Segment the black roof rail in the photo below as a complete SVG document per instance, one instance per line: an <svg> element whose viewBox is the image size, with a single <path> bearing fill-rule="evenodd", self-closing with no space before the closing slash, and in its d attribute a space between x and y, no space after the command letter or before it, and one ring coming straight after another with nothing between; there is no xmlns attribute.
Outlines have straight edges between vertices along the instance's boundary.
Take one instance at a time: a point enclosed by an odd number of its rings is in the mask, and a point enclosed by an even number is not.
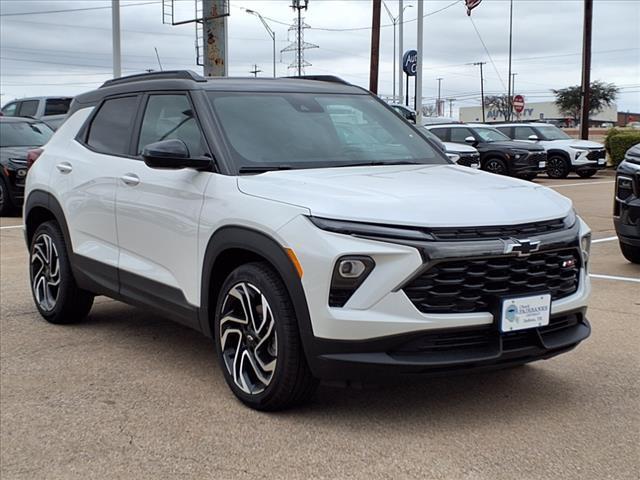
<svg viewBox="0 0 640 480"><path fill-rule="evenodd" d="M351 85L350 83L339 77L332 75L304 75L302 76L289 76L283 78L296 79L306 80L321 81L326 82L337 83L345 85Z"/></svg>
<svg viewBox="0 0 640 480"><path fill-rule="evenodd" d="M106 81L100 88L124 84L132 82L147 80L156 80L179 79L190 80L198 82L206 82L207 79L190 70L172 70L168 71L152 72L140 74L136 74L117 78Z"/></svg>

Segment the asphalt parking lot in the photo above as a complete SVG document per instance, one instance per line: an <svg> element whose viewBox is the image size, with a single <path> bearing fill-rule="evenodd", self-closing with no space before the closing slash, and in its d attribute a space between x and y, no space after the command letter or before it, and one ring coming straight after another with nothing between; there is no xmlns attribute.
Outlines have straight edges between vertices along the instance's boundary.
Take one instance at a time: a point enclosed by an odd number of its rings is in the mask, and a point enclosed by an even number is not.
<svg viewBox="0 0 640 480"><path fill-rule="evenodd" d="M417 381L360 390L322 387L311 405L286 413L262 414L245 408L231 395L217 366L212 343L199 334L148 313L105 298L98 298L88 322L73 326L47 325L37 314L30 295L27 277L27 254L18 217L0 219L0 372L0 475L1 479L78 478L237 478L241 479L274 478L595 479L640 479L640 266L629 264L620 254L611 218L614 178L607 172L590 179L536 180L573 199L579 213L593 229L592 266L592 294L589 309L593 335L574 351L557 358L506 371Z"/></svg>

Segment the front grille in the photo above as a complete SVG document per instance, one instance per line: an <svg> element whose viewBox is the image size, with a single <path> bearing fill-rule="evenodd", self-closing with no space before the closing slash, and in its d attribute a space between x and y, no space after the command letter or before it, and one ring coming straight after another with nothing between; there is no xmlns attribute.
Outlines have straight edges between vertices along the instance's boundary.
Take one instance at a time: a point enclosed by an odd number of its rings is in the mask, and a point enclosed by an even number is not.
<svg viewBox="0 0 640 480"><path fill-rule="evenodd" d="M592 160L597 160L606 158L606 153L605 149L596 149L598 150L593 150L588 153L587 158L587 159Z"/></svg>
<svg viewBox="0 0 640 480"><path fill-rule="evenodd" d="M552 301L576 293L578 286L580 262L580 255L577 248L539 252L526 257L506 256L482 258L447 260L436 263L413 280L402 289L415 306L423 313L463 313L496 311L500 297L512 295L525 295L546 292L551 293Z"/></svg>
<svg viewBox="0 0 640 480"><path fill-rule="evenodd" d="M547 160L547 156L546 152L542 151L544 152L535 152L530 154L528 158L530 164L533 165L538 166L539 162L545 161Z"/></svg>
<svg viewBox="0 0 640 480"><path fill-rule="evenodd" d="M439 241L485 240L518 237L527 237L549 233L565 229L564 219L554 219L554 220L535 222L517 225L485 227L434 228L427 230Z"/></svg>
<svg viewBox="0 0 640 480"><path fill-rule="evenodd" d="M616 195L618 199L623 201L627 199L633 195L633 185L634 181L632 177L628 176L619 176L617 179Z"/></svg>
<svg viewBox="0 0 640 480"><path fill-rule="evenodd" d="M471 354L480 352L503 351L511 351L524 348L541 346L541 338L545 339L545 335L558 333L568 329L575 328L580 322L581 318L580 314L569 314L550 319L549 325L537 328L505 333L500 333L495 325L488 325L479 327L427 333L397 346L389 353L393 355L435 355L452 354L459 357L465 354Z"/></svg>
<svg viewBox="0 0 640 480"><path fill-rule="evenodd" d="M460 157L457 163L464 166L469 166L473 164L479 164L480 160L480 158L479 154L467 154L465 155L460 155Z"/></svg>

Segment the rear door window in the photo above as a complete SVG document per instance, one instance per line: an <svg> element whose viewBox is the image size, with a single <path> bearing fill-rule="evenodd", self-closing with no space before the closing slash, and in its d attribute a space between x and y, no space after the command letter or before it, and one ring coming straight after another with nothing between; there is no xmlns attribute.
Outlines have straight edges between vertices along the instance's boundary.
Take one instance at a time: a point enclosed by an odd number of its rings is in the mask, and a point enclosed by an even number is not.
<svg viewBox="0 0 640 480"><path fill-rule="evenodd" d="M129 148L132 128L138 101L138 96L130 96L117 98L109 99L104 102L91 122L87 139L87 144L95 150L101 153L116 155L125 155L129 153Z"/></svg>
<svg viewBox="0 0 640 480"><path fill-rule="evenodd" d="M429 129L429 131L436 135L441 141L449 141L447 140L448 132L449 128L431 128L433 129Z"/></svg>
<svg viewBox="0 0 640 480"><path fill-rule="evenodd" d="M465 143L465 139L468 137L475 137L470 129L463 127L458 128L451 128L451 142L458 143Z"/></svg>
<svg viewBox="0 0 640 480"><path fill-rule="evenodd" d="M29 100L20 102L20 105L18 111L18 116L29 117L34 117L37 113L39 100Z"/></svg>
<svg viewBox="0 0 640 480"><path fill-rule="evenodd" d="M514 139L519 140L528 140L530 135L536 135L536 133L533 128L525 126L521 126L523 127L515 127L515 133L513 137ZM507 132L502 132L505 133Z"/></svg>
<svg viewBox="0 0 640 480"><path fill-rule="evenodd" d="M511 127L501 127L499 126L495 128L509 137L512 138L513 138L513 128Z"/></svg>
<svg viewBox="0 0 640 480"><path fill-rule="evenodd" d="M56 98L52 99L47 99L45 105L45 109L44 116L53 115L63 115L67 113L70 107L71 99L69 98Z"/></svg>

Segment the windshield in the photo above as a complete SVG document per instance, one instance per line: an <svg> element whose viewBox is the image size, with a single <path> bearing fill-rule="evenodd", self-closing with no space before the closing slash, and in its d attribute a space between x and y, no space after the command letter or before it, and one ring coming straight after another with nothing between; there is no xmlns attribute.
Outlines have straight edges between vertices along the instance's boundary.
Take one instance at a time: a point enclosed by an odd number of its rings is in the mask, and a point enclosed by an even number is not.
<svg viewBox="0 0 640 480"><path fill-rule="evenodd" d="M53 130L44 123L16 122L2 122L0 125L0 147L12 147L31 146L38 147L44 145L53 134Z"/></svg>
<svg viewBox="0 0 640 480"><path fill-rule="evenodd" d="M535 126L536 130L540 133L541 139L548 140L559 140L570 139L571 137L567 134L555 126L551 125L547 125L543 126Z"/></svg>
<svg viewBox="0 0 640 480"><path fill-rule="evenodd" d="M509 137L497 130L492 128L474 128L475 133L481 138L483 142L511 141Z"/></svg>
<svg viewBox="0 0 640 480"><path fill-rule="evenodd" d="M243 93L209 92L210 100L237 165L241 169L315 168L379 164L445 164L450 162L427 141L404 121L371 96L361 95L298 93Z"/></svg>

